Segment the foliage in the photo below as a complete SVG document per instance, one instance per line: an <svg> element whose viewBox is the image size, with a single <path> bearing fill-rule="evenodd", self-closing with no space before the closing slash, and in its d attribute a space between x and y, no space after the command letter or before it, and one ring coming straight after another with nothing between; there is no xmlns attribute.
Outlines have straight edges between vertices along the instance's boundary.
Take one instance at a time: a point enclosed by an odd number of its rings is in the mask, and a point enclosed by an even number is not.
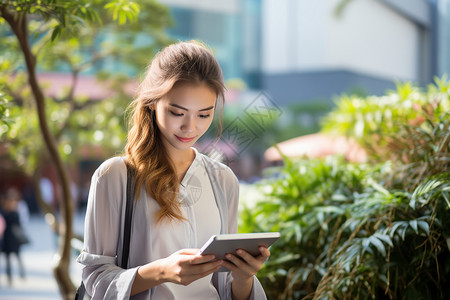
<svg viewBox="0 0 450 300"><path fill-rule="evenodd" d="M244 231L281 231L282 239L271 248L273 260L269 261L260 277L263 281L271 299L298 299L315 292L316 299L362 299L384 297L394 299L413 293L425 299L444 299L446 279L449 275L450 259L446 240L450 235L450 226L446 223L450 216L449 192L450 188L450 173L445 173L428 178L411 193L399 190L387 190L373 179L380 178L390 170L389 163L376 169L348 164L336 158L323 161L302 161L286 165L282 172L282 177L270 183L272 189L265 199L243 213L240 228Z"/></svg>
<svg viewBox="0 0 450 300"><path fill-rule="evenodd" d="M390 135L388 147L390 154L390 160L397 163L397 171L389 175L386 185L393 187L404 187L410 192L418 185L423 178L448 171L450 162L450 112L443 112L436 122L426 117L420 126L406 125L400 128L398 134L394 135ZM404 185L404 181L409 183L407 187Z"/></svg>
<svg viewBox="0 0 450 300"><path fill-rule="evenodd" d="M450 85L445 76L441 79L435 78L435 85L430 85L425 92L411 83L397 84L397 90L388 92L388 94L382 97L372 96L364 98L344 95L336 101L336 109L326 116L323 121L323 131L353 137L371 153L376 160L381 161L396 159L392 154L391 144L396 142L396 137L400 130L405 130L404 125L408 124L414 127L425 129L429 123L424 120L435 122L440 118L448 119L450 115L444 113L450 111Z"/></svg>
<svg viewBox="0 0 450 300"><path fill-rule="evenodd" d="M387 96L361 99L343 96L336 109L328 117L326 123L329 128L336 126L340 132L350 132L367 146L382 143L389 150L374 152L374 157L380 161L375 164L354 164L346 162L341 157L329 157L323 160L307 160L291 161L286 158L284 167L272 170L272 176L261 183L262 199L242 211L240 229L245 232L268 231L280 231L282 238L271 247L272 256L259 275L270 299L448 299L450 295L447 287L450 274L450 150L449 142L450 126L448 111L448 83L443 79L425 93L420 93L418 89L409 84L399 85L398 94L391 93Z"/></svg>
<svg viewBox="0 0 450 300"><path fill-rule="evenodd" d="M65 162L70 163L80 158L82 149L88 149L90 153L83 152L84 157L93 155L93 149L101 146L104 157L112 155L123 145L126 133L126 125L123 120L124 111L133 95L124 91L124 83L132 81L133 77L147 65L153 53L170 41L162 30L171 24L168 10L154 1L98 1L69 1L56 5L51 1L7 1L2 3L19 11L25 11L35 16L29 20L28 29L33 52L36 56L38 69L42 71L61 71L72 75L72 84L55 95L46 97L46 113L50 128L57 141L60 154ZM8 134L3 136L3 141L7 142L10 159L28 174L32 174L41 164L44 146L43 140L35 137L40 136L36 109L23 67L23 57L20 53L18 41L5 26L0 26L0 41L2 45L0 60L0 84L6 94L11 96L9 111L9 119L14 121L8 128ZM99 89L108 89L104 99L98 100L74 93L79 76L92 73L96 75ZM41 82L44 92L51 88L51 82ZM132 21L142 20L123 26L118 26L117 22ZM143 31L147 32L147 39L142 38Z"/></svg>
<svg viewBox="0 0 450 300"><path fill-rule="evenodd" d="M52 133L56 137L61 156L65 162L72 163L81 157L87 158L91 156L95 157L95 148L102 148L102 155L112 155L124 144L126 133L126 125L122 118L129 99L122 96L116 96L100 101L90 101L84 97L75 98L73 104L76 108L71 107L72 103L52 98L47 98L46 113ZM30 96L30 92L26 82L25 74L18 72L15 78L15 85L8 87L14 90L15 99L12 103L17 105L9 107L9 117L13 122L4 138L7 143L11 161L16 161L16 165L29 174L33 174L42 162L42 150L44 146L42 139L36 138L40 136L38 118L36 112L36 106Z"/></svg>
<svg viewBox="0 0 450 300"><path fill-rule="evenodd" d="M11 124L9 109L9 98L3 90L2 86L0 84L0 138L6 133L8 132Z"/></svg>
<svg viewBox="0 0 450 300"><path fill-rule="evenodd" d="M295 102L287 106L283 110L283 114L269 131L272 137L269 146L275 142L277 143L300 136L315 133L320 131L320 121L332 108L332 103L328 100L318 99L314 99L307 102Z"/></svg>
<svg viewBox="0 0 450 300"><path fill-rule="evenodd" d="M63 299L73 299L75 288L69 275L72 233L72 202L68 174L61 158L61 153L71 154L73 145L77 145L78 122L81 118L81 126L89 126L87 118L79 114L81 110L88 110L94 120L94 125L109 126L112 132L118 124L105 122L106 115L91 108L97 103L92 99L78 97L75 92L76 83L81 72L92 69L94 73L103 71L101 78L106 80L109 91L113 85L118 89L123 89L126 81L108 76L113 70L109 66L112 60L118 59L124 63L118 66L122 68L128 63L133 62L140 63L142 58L137 51L132 55L134 48L146 51L146 65L150 58L152 46L166 40L163 31L167 10L155 1L95 0L90 1L18 0L0 2L0 31L7 34L1 36L0 81L14 101L14 110L11 111L18 127L10 130L8 143L18 146L16 153L23 154L24 159L18 163L32 168L35 186L39 190L40 167L43 167L45 150L49 154L52 164L56 169L63 196L59 202L61 226L54 226L55 230L61 237L53 271ZM52 103L46 99L36 73L40 68L62 72L61 63L65 63L72 78L72 84L61 98L55 96ZM144 30L151 39L137 44L132 44ZM28 142L35 140L37 134L42 134L45 147ZM116 32L126 21L135 21L124 29ZM98 130L94 132L94 139L102 138L102 132ZM28 85L23 80L24 74L21 69L26 69ZM106 112L115 112L114 107L106 106ZM30 96L24 96L28 92L35 102L29 102ZM30 163L34 154L36 165ZM104 48L106 39L112 41ZM45 212L51 210L43 204ZM147 18L154 13L156 18ZM146 18L141 22L136 22L140 18ZM119 91L119 95L125 95Z"/></svg>

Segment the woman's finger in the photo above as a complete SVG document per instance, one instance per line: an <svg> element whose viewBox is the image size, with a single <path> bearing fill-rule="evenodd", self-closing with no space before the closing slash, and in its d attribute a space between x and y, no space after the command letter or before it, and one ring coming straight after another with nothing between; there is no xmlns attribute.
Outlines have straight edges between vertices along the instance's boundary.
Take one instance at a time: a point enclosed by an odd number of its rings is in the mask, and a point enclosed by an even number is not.
<svg viewBox="0 0 450 300"><path fill-rule="evenodd" d="M182 249L176 252L177 253L183 255L195 255L199 254L200 249L195 249L185 248L187 249Z"/></svg>
<svg viewBox="0 0 450 300"><path fill-rule="evenodd" d="M237 255L245 262L249 265L250 265L251 269L254 269L256 265L256 267L260 264L259 260L252 255L245 251L241 249L238 249L236 252ZM260 269L258 267L258 269L256 271Z"/></svg>
<svg viewBox="0 0 450 300"><path fill-rule="evenodd" d="M254 275L256 272L253 267L253 266L248 263L244 260L232 254L227 254L226 257L238 270L239 272L244 273L250 276Z"/></svg>
<svg viewBox="0 0 450 300"><path fill-rule="evenodd" d="M265 259L263 260L265 261L269 258L271 253L270 252L268 248L261 246L260 248L259 246L260 254L261 252L260 256Z"/></svg>
<svg viewBox="0 0 450 300"><path fill-rule="evenodd" d="M229 260L229 262L225 261L224 266L230 270L236 278L246 278L250 277L254 275L261 269L263 264L270 256L270 252L267 248L262 246L259 250L260 250L260 254L255 257L249 253L241 249L236 250L236 255L229 254L225 257Z"/></svg>
<svg viewBox="0 0 450 300"><path fill-rule="evenodd" d="M188 285L193 282L195 281L219 270L222 265L222 264L218 265L217 265L211 269L209 268L203 272L201 273L196 273L192 275L186 275L181 277L179 283L184 285Z"/></svg>
<svg viewBox="0 0 450 300"><path fill-rule="evenodd" d="M186 261L191 264L200 264L208 262L216 258L213 254L203 255L199 254L199 249L183 249L176 252L176 253L180 255L186 256Z"/></svg>
<svg viewBox="0 0 450 300"><path fill-rule="evenodd" d="M178 275L183 276L193 275L195 276L199 274L208 273L215 271L216 268L222 266L223 264L223 260L219 260L215 261L198 264L186 263L181 265L181 268Z"/></svg>
<svg viewBox="0 0 450 300"><path fill-rule="evenodd" d="M194 265L197 264L202 264L207 263L215 259L215 257L213 254L203 255L198 254L200 255L190 256L189 259L189 263Z"/></svg>
<svg viewBox="0 0 450 300"><path fill-rule="evenodd" d="M270 251L265 247L261 246L259 249L260 251L260 255L256 256L256 257L241 249L238 249L236 252L239 257L240 257L250 265L252 266L252 269L256 269L257 272L261 268L263 263L268 259L270 255Z"/></svg>

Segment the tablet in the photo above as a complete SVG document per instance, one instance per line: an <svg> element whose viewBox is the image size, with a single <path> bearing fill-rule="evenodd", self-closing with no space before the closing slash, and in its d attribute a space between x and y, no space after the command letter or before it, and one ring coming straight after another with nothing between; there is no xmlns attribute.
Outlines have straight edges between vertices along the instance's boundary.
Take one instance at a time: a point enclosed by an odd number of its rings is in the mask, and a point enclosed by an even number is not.
<svg viewBox="0 0 450 300"><path fill-rule="evenodd" d="M225 255L228 253L235 254L237 249L241 249L245 250L252 255L255 256L260 255L259 246L263 246L268 247L274 243L280 236L280 232L264 232L262 233L252 233L230 234L213 235L203 246L200 250L200 253L204 255L210 254L214 254L217 259L225 259ZM222 267L218 272L227 272L228 268Z"/></svg>

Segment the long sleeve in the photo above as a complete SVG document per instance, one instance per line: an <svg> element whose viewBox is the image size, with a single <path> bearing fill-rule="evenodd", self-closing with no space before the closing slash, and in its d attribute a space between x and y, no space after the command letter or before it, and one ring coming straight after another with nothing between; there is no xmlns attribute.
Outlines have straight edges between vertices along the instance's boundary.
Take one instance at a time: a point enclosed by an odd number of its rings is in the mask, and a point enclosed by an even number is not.
<svg viewBox="0 0 450 300"><path fill-rule="evenodd" d="M126 189L126 167L122 158L113 158L102 164L93 175L89 195L85 223L84 250L76 260L83 265L82 277L89 295L94 299L126 299L130 298L131 287L137 271L137 267L125 270L117 266L118 257L121 257L122 226L124 217L123 211L125 207Z"/></svg>

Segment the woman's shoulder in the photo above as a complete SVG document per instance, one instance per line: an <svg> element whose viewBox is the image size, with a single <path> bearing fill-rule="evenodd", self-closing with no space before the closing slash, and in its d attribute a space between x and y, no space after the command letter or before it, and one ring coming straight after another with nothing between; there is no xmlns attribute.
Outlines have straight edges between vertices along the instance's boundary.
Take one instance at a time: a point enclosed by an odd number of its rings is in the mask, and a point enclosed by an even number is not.
<svg viewBox="0 0 450 300"><path fill-rule="evenodd" d="M125 157L121 156L116 156L118 157L113 157L108 159L101 164L97 169L93 175L99 178L105 177L118 176L122 177L124 173L126 177L126 170Z"/></svg>
<svg viewBox="0 0 450 300"><path fill-rule="evenodd" d="M228 180L235 181L237 182L238 180L236 176L230 167L204 154L200 153L199 153L205 165L205 167L208 173L212 174L217 177L218 176L228 181Z"/></svg>
<svg viewBox="0 0 450 300"><path fill-rule="evenodd" d="M210 157L205 154L198 152L197 152L201 157L203 161L208 169L209 170L217 171L221 172L225 171L226 172L232 172L232 170L226 165Z"/></svg>

